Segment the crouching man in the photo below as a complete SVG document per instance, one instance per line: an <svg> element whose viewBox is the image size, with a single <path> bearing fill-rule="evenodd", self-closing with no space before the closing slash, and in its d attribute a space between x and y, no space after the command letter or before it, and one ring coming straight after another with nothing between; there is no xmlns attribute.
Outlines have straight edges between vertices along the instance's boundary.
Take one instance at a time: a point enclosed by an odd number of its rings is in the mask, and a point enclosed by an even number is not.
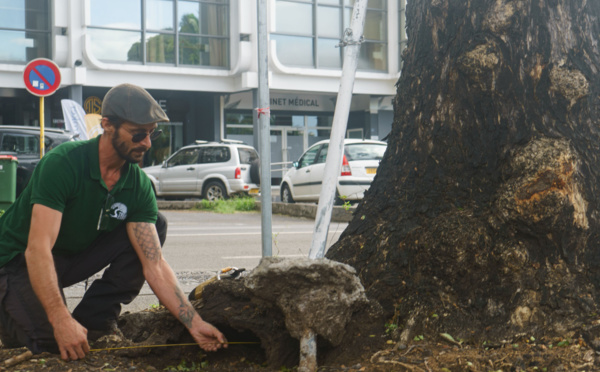
<svg viewBox="0 0 600 372"><path fill-rule="evenodd" d="M122 304L130 303L138 294L146 280L163 305L185 325L197 343L206 351L214 351L226 345L225 337L212 325L202 320L181 290L174 272L162 256L161 247L166 238L167 222L159 212L150 180L137 165L158 135L157 122L169 121L165 113L147 91L130 83L113 87L106 95L102 105L102 120L103 134L91 140L65 143L45 155L35 169L28 185L19 197L0 219L0 337L6 347L26 346L34 353L59 352L64 360L83 358L89 351L88 339L115 332ZM102 277L93 282L71 315L65 304L62 289L88 278L106 267Z"/></svg>

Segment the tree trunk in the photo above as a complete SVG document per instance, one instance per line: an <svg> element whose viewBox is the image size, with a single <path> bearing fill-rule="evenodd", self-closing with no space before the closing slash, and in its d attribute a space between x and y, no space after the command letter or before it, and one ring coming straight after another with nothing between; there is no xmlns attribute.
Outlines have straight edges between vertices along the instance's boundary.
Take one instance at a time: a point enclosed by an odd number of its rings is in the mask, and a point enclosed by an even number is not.
<svg viewBox="0 0 600 372"><path fill-rule="evenodd" d="M600 137L600 58L598 42L600 35L600 1L586 0L410 0L407 11L408 45L395 103L395 118L387 150L374 182L338 243L330 249L326 257L355 266L370 298L378 300L393 318L406 323L404 339L417 332L446 332L466 340L505 340L520 334L547 336L575 331L598 311L600 247L599 231Z"/></svg>

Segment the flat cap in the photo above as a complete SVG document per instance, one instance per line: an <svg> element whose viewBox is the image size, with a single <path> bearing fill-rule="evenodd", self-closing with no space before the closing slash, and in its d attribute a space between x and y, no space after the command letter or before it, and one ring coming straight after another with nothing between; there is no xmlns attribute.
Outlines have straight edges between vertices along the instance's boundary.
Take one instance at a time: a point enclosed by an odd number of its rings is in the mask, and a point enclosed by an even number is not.
<svg viewBox="0 0 600 372"><path fill-rule="evenodd" d="M158 103L154 99L146 90L138 86L131 84L121 84L110 89L105 96L102 105L102 117L117 117L131 123L143 125L158 122L168 122L169 119Z"/></svg>

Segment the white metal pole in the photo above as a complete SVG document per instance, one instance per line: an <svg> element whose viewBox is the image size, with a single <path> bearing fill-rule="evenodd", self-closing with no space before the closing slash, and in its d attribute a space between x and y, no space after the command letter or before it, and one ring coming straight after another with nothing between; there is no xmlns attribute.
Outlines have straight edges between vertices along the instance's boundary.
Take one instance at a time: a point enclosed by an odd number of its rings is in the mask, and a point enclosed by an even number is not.
<svg viewBox="0 0 600 372"><path fill-rule="evenodd" d="M345 47L341 81L336 103L328 152L324 172L323 185L320 196L316 216L312 243L309 253L309 258L313 259L322 258L324 254L328 232L336 190L337 180L340 173L343 151L343 145L351 101L355 74L357 66L365 19L367 0L356 0L354 6L349 29L345 29L345 38L341 45ZM303 372L311 372L316 371L316 334L308 332L301 337L301 352L298 371Z"/></svg>
<svg viewBox="0 0 600 372"><path fill-rule="evenodd" d="M268 257L272 256L272 209L271 186L271 163L269 96L268 71L267 5L267 0L257 0L257 19L258 27L257 31L258 57L258 108L255 110L259 120L259 139L261 195L261 225L262 247L262 257Z"/></svg>
<svg viewBox="0 0 600 372"><path fill-rule="evenodd" d="M366 12L367 0L356 0L354 6L349 29L345 29L345 39L342 44L345 48L342 75L335 108L331 134L324 172L324 177L316 215L314 233L309 255L310 259L322 258L324 255L334 200L336 196L337 179L340 174L343 151L343 144L351 102L355 76L362 37Z"/></svg>

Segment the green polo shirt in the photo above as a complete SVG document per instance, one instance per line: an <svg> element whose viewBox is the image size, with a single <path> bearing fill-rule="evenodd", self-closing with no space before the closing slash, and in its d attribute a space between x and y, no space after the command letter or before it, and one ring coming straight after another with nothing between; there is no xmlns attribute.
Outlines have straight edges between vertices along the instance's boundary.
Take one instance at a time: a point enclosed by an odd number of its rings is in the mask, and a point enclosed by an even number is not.
<svg viewBox="0 0 600 372"><path fill-rule="evenodd" d="M110 193L101 177L99 165L99 136L87 141L67 142L57 147L44 156L35 169L28 185L16 201L0 218L0 268L20 253L26 250L33 204L40 204L61 212L62 216L59 233L53 251L54 255L72 255L84 250L100 235L113 230L122 222L156 222L158 209L150 180L138 166L127 163L124 167L121 177ZM103 222L99 225L101 213Z"/></svg>

